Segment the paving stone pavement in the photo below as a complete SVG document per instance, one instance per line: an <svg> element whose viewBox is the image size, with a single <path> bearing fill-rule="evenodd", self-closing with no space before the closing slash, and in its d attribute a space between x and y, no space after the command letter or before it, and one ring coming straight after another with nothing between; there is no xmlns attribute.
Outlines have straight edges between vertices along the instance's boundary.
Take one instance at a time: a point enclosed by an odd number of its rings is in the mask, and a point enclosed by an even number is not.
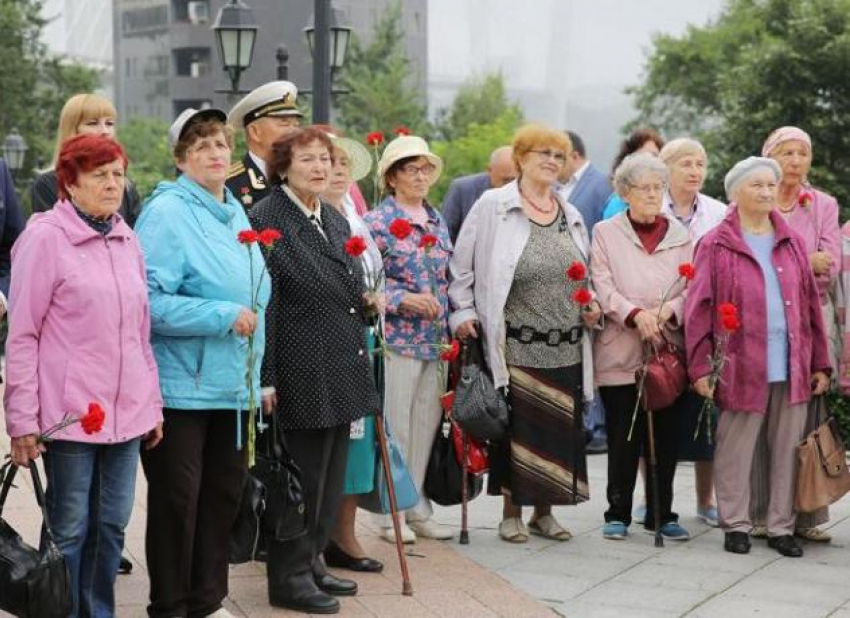
<svg viewBox="0 0 850 618"><path fill-rule="evenodd" d="M693 540L655 549L652 538L635 525L627 541L608 541L601 538L602 513L605 507L605 455L588 458L592 500L577 507L555 507L555 516L575 534L566 544L533 537L526 545L511 545L498 539L496 530L501 514L501 500L481 495L470 506L470 545L424 541L408 547L407 553L414 590L412 598L400 595L401 579L394 547L378 539L370 516L363 512L359 518L359 533L368 552L386 563L385 573L359 575L360 594L342 600L342 616L481 618L490 617L648 618L691 617L850 618L850 498L832 506L829 529L834 538L830 545L806 543L804 559L784 559L757 539L749 556L734 556L722 550L722 534L695 519L692 465L681 463L677 475L675 505ZM145 501L146 485L140 469L137 480L135 509L127 534L126 553L136 565L132 575L119 577L117 586L118 617L143 618L148 592L144 555ZM232 567L227 607L236 617L297 616L302 614L271 608L267 603L264 567L261 563ZM36 539L41 520L29 488L29 477L22 477L22 490L12 492L3 516L31 542ZM460 508L436 508L436 521L459 528Z"/></svg>

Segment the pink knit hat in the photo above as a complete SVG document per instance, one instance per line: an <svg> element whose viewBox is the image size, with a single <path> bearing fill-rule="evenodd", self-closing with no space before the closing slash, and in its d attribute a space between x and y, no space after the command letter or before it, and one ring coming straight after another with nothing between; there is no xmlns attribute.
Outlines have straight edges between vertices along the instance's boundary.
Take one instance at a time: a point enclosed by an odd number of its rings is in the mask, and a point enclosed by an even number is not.
<svg viewBox="0 0 850 618"><path fill-rule="evenodd" d="M811 152L812 145L810 136L800 128L792 126L785 126L777 129L772 132L764 143L762 150L762 156L768 157L773 150L781 143L792 140L803 141Z"/></svg>

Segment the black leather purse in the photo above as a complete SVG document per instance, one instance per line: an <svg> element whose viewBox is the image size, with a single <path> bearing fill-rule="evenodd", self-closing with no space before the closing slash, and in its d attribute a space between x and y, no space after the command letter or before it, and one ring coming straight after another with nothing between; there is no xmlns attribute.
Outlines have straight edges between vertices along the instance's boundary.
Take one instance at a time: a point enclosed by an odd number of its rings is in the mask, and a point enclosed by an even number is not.
<svg viewBox="0 0 850 618"><path fill-rule="evenodd" d="M255 465L246 476L239 513L230 540L230 564L238 564L255 560L260 536L279 541L287 541L301 536L307 532L307 513L303 495L300 469L290 455L279 429L276 413L273 415L264 449L257 449Z"/></svg>
<svg viewBox="0 0 850 618"><path fill-rule="evenodd" d="M464 431L474 438L483 441L498 441L503 438L509 423L509 413L507 401L502 393L495 388L486 364L482 347L482 339L480 336L464 343L462 367L460 378L455 387L455 393L452 411L452 418Z"/></svg>
<svg viewBox="0 0 850 618"><path fill-rule="evenodd" d="M441 506L453 506L463 503L463 468L455 450L455 446L451 433L451 421L444 415L432 446L424 483L424 491L426 496ZM468 473L466 479L467 486L466 499L470 501L477 497L483 489L483 474Z"/></svg>
<svg viewBox="0 0 850 618"><path fill-rule="evenodd" d="M24 542L20 536L1 515L18 467L10 462L1 468L2 488L0 492L0 609L20 618L65 618L72 613L72 601L69 572L63 555L56 546L46 510L44 494L36 464L32 462L29 467L32 477L34 492L43 517L43 530L41 548L37 550Z"/></svg>

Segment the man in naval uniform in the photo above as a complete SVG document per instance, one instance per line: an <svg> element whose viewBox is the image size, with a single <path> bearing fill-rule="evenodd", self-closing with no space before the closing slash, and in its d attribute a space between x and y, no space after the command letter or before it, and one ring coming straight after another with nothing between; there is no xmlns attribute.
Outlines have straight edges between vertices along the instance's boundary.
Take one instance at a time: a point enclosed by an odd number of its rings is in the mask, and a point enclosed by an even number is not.
<svg viewBox="0 0 850 618"><path fill-rule="evenodd" d="M297 87L288 81L273 81L259 87L248 94L235 105L228 116L228 122L236 131L244 129L248 151L243 159L234 163L229 170L226 185L247 211L268 194L270 186L266 176L266 159L270 156L272 146L275 142L298 128L303 115L297 108Z"/></svg>

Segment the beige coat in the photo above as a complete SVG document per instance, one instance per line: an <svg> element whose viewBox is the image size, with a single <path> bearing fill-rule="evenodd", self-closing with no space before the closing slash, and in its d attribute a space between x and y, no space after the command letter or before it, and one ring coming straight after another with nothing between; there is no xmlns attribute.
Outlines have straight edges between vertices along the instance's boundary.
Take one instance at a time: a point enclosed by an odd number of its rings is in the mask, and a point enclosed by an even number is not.
<svg viewBox="0 0 850 618"><path fill-rule="evenodd" d="M464 222L456 242L450 264L451 279L449 294L452 310L449 321L452 332L456 331L459 325L469 320L477 320L483 332L486 354L496 387L507 386L509 378L505 357L506 335L504 309L513 281L515 269L530 235L530 223L523 210L516 180L503 187L486 191L475 204ZM568 229L577 248L587 262L589 257L588 235L581 215L576 208L555 195L566 215ZM591 335L585 330L582 344L584 395L588 401L593 397L593 365Z"/></svg>
<svg viewBox="0 0 850 618"><path fill-rule="evenodd" d="M665 236L652 254L647 254L629 221L625 211L609 219L598 223L594 230L591 254L591 273L596 293L606 319L602 332L596 339L594 347L596 382L598 386L622 385L635 383L635 372L642 364L643 346L637 329L625 326L626 319L635 308L657 310L664 292L674 286L666 301L674 312L675 320L671 319L665 332L671 342L682 345L681 327L683 318L685 287L682 281L677 282L679 265L692 261L693 247L687 228L668 215L669 226Z"/></svg>

